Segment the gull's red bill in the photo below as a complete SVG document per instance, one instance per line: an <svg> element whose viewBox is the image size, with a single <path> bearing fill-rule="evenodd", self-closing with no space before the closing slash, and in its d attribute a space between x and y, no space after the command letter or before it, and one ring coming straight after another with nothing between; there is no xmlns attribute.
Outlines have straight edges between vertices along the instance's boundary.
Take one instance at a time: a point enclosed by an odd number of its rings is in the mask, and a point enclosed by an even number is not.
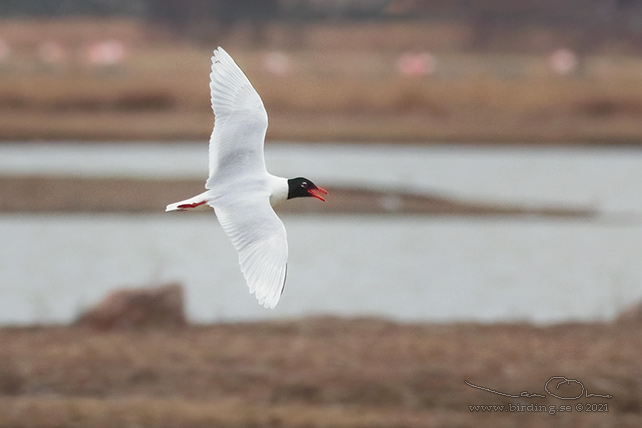
<svg viewBox="0 0 642 428"><path fill-rule="evenodd" d="M326 189L319 187L316 188L308 190L308 193L313 197L325 202L323 195L327 195L328 191Z"/></svg>

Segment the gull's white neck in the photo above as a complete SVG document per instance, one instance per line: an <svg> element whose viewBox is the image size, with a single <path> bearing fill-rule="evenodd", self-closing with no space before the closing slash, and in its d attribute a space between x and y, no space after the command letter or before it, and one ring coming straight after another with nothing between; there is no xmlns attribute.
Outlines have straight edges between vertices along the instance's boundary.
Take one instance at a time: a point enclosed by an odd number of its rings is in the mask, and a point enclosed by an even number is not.
<svg viewBox="0 0 642 428"><path fill-rule="evenodd" d="M289 191L288 180L285 178L275 176L270 174L269 176L268 185L270 193L270 203L272 207L286 200L288 196Z"/></svg>

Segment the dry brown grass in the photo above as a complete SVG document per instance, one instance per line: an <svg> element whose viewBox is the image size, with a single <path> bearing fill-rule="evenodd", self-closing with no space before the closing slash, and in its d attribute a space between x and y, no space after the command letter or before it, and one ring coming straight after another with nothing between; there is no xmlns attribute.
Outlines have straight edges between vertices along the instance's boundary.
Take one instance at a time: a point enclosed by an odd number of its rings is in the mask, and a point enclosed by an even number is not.
<svg viewBox="0 0 642 428"><path fill-rule="evenodd" d="M280 322L218 325L172 330L156 330L101 333L75 328L57 327L1 330L0 427L86 427L121 426L159 427L315 426L336 427L394 426L408 427L451 426L638 426L642 421L642 366L638 360L642 347L642 335L638 325L562 325L544 328L521 325L402 325L375 319L313 318ZM580 402L608 402L609 413L480 413L469 411L468 405L536 402L547 405L567 404L555 398L510 399L468 387L464 380L510 393L525 391L543 393L545 383L552 375L579 379L593 393L613 394L613 399L588 398Z"/></svg>
<svg viewBox="0 0 642 428"><path fill-rule="evenodd" d="M445 26L437 28L420 22L377 24L312 26L298 29L270 28L272 44L289 47L293 36L303 41L289 51L292 73L283 77L268 74L262 64L269 50L251 49L240 36L220 39L249 75L262 96L270 116L269 138L295 140L428 141L466 141L639 142L642 136L642 62L633 57L598 55L584 57L577 75L566 77L552 75L545 56L461 53L437 42L451 32L458 45L466 36L462 28ZM207 90L210 47L152 36L160 34L132 21L74 21L67 22L33 21L4 21L0 34L16 48L10 62L0 65L0 139L206 139L211 130L212 118ZM126 41L130 49L122 66L102 69L89 66L83 58L87 43L110 38ZM424 78L406 78L396 73L395 62L403 50L419 50L438 45L436 75ZM67 64L54 66L42 64L37 58L38 44L47 39L63 42L72 53Z"/></svg>
<svg viewBox="0 0 642 428"><path fill-rule="evenodd" d="M404 82L369 93L376 85L365 82L353 82L337 94L329 94L322 88L313 89L292 82L289 100L282 91L273 95L268 89L263 96L270 115L268 138L278 140L313 141L458 141L491 142L638 143L642 138L642 124L638 116L642 110L642 98L616 89L602 95L592 94L591 82L584 82L586 94L580 91L569 94L565 84L545 86L541 94L529 99L530 91L522 98L518 94L527 88L501 82L481 81L468 83L432 84L412 89ZM111 88L102 99L76 94L60 98L42 95L39 102L31 98L19 101L14 95L8 97L10 106L0 113L0 138L7 140L50 140L55 139L90 140L183 140L187 139L208 140L214 118L207 108L178 108L191 102L164 91L122 91ZM203 98L200 93L191 100ZM202 104L208 106L208 100L202 99Z"/></svg>

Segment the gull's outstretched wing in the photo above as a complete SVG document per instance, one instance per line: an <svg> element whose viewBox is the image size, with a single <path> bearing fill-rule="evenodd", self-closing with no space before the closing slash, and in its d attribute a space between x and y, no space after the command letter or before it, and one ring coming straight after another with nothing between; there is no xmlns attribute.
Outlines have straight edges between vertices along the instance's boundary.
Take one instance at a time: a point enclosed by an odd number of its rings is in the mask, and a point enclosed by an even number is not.
<svg viewBox="0 0 642 428"><path fill-rule="evenodd" d="M285 227L270 205L268 198L259 198L246 197L234 199L223 204L218 204L214 207L218 220L238 253L240 266L251 293L255 294L260 304L268 308L274 308L278 302L283 289L286 277L288 251Z"/></svg>
<svg viewBox="0 0 642 428"><path fill-rule="evenodd" d="M214 52L210 85L212 105L215 116L215 126L210 140L209 159L209 177L205 186L217 196L211 203L220 223L239 255L239 263L250 290L264 307L273 308L278 303L285 282L288 252L285 227L272 208L269 202L269 191L265 186L268 175L265 165L263 151L264 140L267 127L267 115L261 99L239 67L220 46Z"/></svg>
<svg viewBox="0 0 642 428"><path fill-rule="evenodd" d="M260 97L245 75L231 57L219 46L214 52L210 77L211 102L215 117L215 125L210 139L209 158L209 177L206 183L206 188L210 189L217 184L239 174L266 174L263 150L264 140L268 122L266 112Z"/></svg>

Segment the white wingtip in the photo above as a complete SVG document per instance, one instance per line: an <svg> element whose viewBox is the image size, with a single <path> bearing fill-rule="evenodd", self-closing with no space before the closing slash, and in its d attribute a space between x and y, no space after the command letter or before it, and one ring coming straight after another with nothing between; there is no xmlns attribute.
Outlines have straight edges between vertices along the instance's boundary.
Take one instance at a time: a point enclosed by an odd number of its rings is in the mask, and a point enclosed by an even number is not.
<svg viewBox="0 0 642 428"><path fill-rule="evenodd" d="M257 297L260 305L261 305L268 309L274 309L277 305L280 299L280 294L279 296L273 297L267 297L262 299Z"/></svg>
<svg viewBox="0 0 642 428"><path fill-rule="evenodd" d="M276 302L272 302L264 301L262 304L259 300L259 303L267 309L274 309L276 306L278 302L278 299Z"/></svg>
<svg viewBox="0 0 642 428"><path fill-rule="evenodd" d="M260 305L272 309L278 304L284 288L287 275L287 242L281 247L282 243L279 236L265 239L255 244L245 248L239 252L239 260L242 272L246 280L250 293L254 294Z"/></svg>
<svg viewBox="0 0 642 428"><path fill-rule="evenodd" d="M268 266L264 265L260 268L254 271L252 269L243 272L246 277L250 291L257 299L259 304L269 309L274 309L277 305L283 292L287 275L287 263L284 267L280 266Z"/></svg>

